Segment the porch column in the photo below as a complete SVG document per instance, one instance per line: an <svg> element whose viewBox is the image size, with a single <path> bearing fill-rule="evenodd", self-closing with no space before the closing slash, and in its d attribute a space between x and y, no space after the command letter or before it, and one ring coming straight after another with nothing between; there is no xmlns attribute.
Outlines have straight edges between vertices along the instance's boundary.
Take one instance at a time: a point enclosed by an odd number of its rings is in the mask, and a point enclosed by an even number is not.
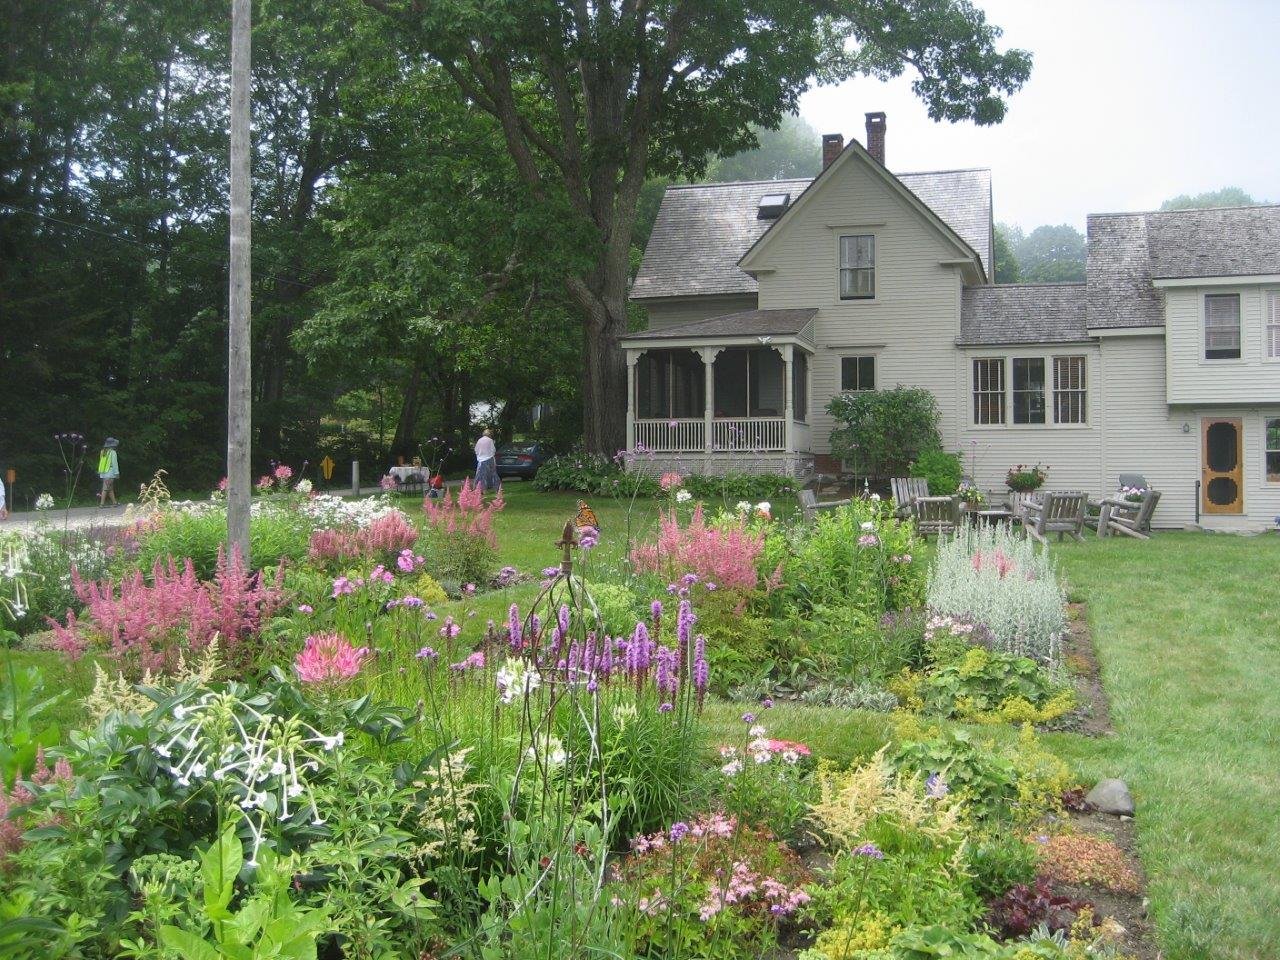
<svg viewBox="0 0 1280 960"><path fill-rule="evenodd" d="M719 348L703 347L699 349L704 366L705 387L704 392L704 452L709 460L713 447L714 393L714 365L715 359L719 352Z"/></svg>
<svg viewBox="0 0 1280 960"><path fill-rule="evenodd" d="M784 366L783 381L784 403L784 445L786 454L790 454L793 449L793 434L794 402L792 376L793 353L794 347L790 344L784 344L779 347L782 357Z"/></svg>
<svg viewBox="0 0 1280 960"><path fill-rule="evenodd" d="M627 349L626 353L627 383L626 451L633 451L635 447L636 389L635 377L636 379L635 367L638 362L640 351Z"/></svg>

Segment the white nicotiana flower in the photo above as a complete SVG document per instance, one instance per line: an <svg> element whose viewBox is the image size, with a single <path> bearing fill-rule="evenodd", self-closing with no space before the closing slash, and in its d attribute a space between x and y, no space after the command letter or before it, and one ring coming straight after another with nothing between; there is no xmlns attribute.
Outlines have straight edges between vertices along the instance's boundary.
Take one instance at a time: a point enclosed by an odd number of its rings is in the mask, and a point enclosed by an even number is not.
<svg viewBox="0 0 1280 960"><path fill-rule="evenodd" d="M270 775L275 776L283 775L287 769L284 763L279 760L275 760L269 769Z"/></svg>
<svg viewBox="0 0 1280 960"><path fill-rule="evenodd" d="M681 489L676 492L675 497L676 501L682 503L687 502L692 499L692 494L686 489Z"/></svg>
<svg viewBox="0 0 1280 960"><path fill-rule="evenodd" d="M752 508L752 504L747 501L739 501L736 505L737 512L742 513L746 513L750 512Z"/></svg>
<svg viewBox="0 0 1280 960"><path fill-rule="evenodd" d="M56 505L53 496L49 493L45 492L40 494L35 501L35 509L38 511L46 511L51 509Z"/></svg>

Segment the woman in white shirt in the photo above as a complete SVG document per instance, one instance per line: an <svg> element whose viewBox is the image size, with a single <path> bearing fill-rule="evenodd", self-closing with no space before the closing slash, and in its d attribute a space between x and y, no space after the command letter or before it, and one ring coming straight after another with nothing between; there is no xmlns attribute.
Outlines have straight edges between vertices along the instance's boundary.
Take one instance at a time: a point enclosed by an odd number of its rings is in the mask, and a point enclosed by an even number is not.
<svg viewBox="0 0 1280 960"><path fill-rule="evenodd" d="M476 481L486 491L497 490L499 483L496 468L496 446L492 437L492 431L487 427L475 445L475 454L477 462Z"/></svg>

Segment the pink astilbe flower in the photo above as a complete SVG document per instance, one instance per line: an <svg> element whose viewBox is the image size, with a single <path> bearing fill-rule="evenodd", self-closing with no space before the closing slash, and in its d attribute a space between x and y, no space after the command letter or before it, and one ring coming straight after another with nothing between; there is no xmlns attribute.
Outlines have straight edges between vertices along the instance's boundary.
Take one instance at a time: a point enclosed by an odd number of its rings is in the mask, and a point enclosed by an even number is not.
<svg viewBox="0 0 1280 960"><path fill-rule="evenodd" d="M658 543L639 545L632 550L630 558L636 572L665 574L672 581L687 573L695 574L699 580L715 582L720 589L751 591L759 584L757 561L764 545L764 533L751 531L741 519L722 526L711 526L706 523L700 504L694 510L687 526L683 528L675 511L663 512L660 517Z"/></svg>
<svg viewBox="0 0 1280 960"><path fill-rule="evenodd" d="M419 538L418 531L404 514L394 509L361 529L319 529L312 532L308 550L308 559L318 563L343 563L384 554L399 554L412 548Z"/></svg>
<svg viewBox="0 0 1280 960"><path fill-rule="evenodd" d="M684 479L680 473L672 471L661 474L659 481L659 485L662 490L666 492L671 492L679 488L683 485Z"/></svg>
<svg viewBox="0 0 1280 960"><path fill-rule="evenodd" d="M22 837L28 826L24 821L23 809L36 799L36 795L19 781L10 791L0 781L0 867L4 866L8 857L20 849L24 842ZM27 781L36 786L44 786L54 783L73 784L74 776L71 766L65 758L59 758L52 767L48 766L43 747L38 747L35 764Z"/></svg>
<svg viewBox="0 0 1280 960"><path fill-rule="evenodd" d="M470 479L464 479L455 499L448 490L440 499L424 498L423 507L428 523L437 533L452 534L462 533L483 539L492 547L496 547L496 539L492 528L495 516L506 506L500 488L495 499L485 503L482 485L471 483Z"/></svg>
<svg viewBox="0 0 1280 960"><path fill-rule="evenodd" d="M334 633L323 633L308 636L302 649L295 658L294 669L300 680L308 684L337 683L351 679L359 674L363 662L369 651L368 647L355 648L341 635Z"/></svg>
<svg viewBox="0 0 1280 960"><path fill-rule="evenodd" d="M229 560L220 550L214 581L202 582L196 576L189 558L180 569L171 557L166 565L156 560L149 583L138 570L115 586L111 581L84 582L76 569L72 570L73 589L85 608L86 619L82 622L69 610L65 626L50 620L57 647L77 659L95 639L107 643L105 653L127 673L135 676L149 670L160 674L176 667L180 652L199 653L217 636L220 650L233 665L240 665L252 656L247 642L257 638L263 622L279 608L283 600L283 564L277 568L275 580L269 583L258 573L249 571L236 551Z"/></svg>

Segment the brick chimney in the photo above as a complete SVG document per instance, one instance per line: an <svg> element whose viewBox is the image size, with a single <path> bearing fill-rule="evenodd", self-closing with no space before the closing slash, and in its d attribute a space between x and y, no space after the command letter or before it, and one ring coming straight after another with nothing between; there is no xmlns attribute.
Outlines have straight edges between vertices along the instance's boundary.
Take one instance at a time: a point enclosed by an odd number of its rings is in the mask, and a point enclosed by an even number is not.
<svg viewBox="0 0 1280 960"><path fill-rule="evenodd" d="M865 114L866 122L866 148L869 154L882 165L885 165L885 148L886 116L885 112L869 112Z"/></svg>
<svg viewBox="0 0 1280 960"><path fill-rule="evenodd" d="M844 146L843 134L836 133L824 135L822 139L822 165L824 170L837 158L842 151Z"/></svg>

